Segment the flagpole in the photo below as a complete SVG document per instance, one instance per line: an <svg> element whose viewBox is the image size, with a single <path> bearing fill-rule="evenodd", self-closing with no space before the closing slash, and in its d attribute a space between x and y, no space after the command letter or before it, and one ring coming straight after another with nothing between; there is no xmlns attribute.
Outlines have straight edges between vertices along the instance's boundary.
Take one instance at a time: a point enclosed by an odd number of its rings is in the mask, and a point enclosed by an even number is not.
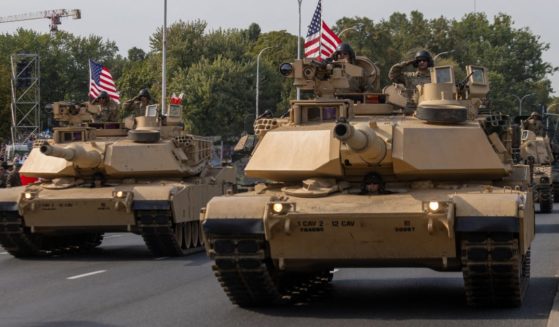
<svg viewBox="0 0 559 327"><path fill-rule="evenodd" d="M167 17L167 0L164 0L164 18L162 34L162 87L161 110L161 115L166 111L166 80L166 39Z"/></svg>
<svg viewBox="0 0 559 327"><path fill-rule="evenodd" d="M298 0L298 11L299 15L298 28L297 49L297 59L301 59L301 33L301 8L302 0ZM297 87L296 99L299 100L300 100L300 89L301 88Z"/></svg>

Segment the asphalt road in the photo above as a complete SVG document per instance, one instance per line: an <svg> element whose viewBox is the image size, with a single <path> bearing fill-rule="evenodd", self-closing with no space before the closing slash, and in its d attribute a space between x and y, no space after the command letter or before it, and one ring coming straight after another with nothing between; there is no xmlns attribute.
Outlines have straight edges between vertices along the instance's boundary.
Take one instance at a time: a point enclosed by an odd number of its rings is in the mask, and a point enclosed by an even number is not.
<svg viewBox="0 0 559 327"><path fill-rule="evenodd" d="M465 305L462 276L458 273L440 273L425 269L340 269L335 274L331 290L326 296L309 304L285 307L248 310L231 305L212 274L210 263L203 252L178 259L152 258L139 236L128 234L108 234L101 247L93 254L68 256L37 260L22 260L13 258L0 248L0 326L246 326L434 326L489 326L493 327L546 326L557 287L559 268L559 212L549 215L537 215L537 236L532 248L532 276L525 303L520 309L473 309Z"/></svg>

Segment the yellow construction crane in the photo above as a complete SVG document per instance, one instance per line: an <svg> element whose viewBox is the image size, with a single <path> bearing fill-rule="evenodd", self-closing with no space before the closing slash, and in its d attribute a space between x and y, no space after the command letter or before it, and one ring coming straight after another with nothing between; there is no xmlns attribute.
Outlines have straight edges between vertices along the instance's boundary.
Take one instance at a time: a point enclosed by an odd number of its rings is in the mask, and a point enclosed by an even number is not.
<svg viewBox="0 0 559 327"><path fill-rule="evenodd" d="M54 10L49 10L37 12L14 15L10 16L0 17L0 23L12 22L19 21L32 20L46 18L50 19L50 32L54 33L58 31L58 27L61 23L60 18L65 17L72 17L75 19L81 19L81 11L78 9L67 10L65 9L56 9Z"/></svg>

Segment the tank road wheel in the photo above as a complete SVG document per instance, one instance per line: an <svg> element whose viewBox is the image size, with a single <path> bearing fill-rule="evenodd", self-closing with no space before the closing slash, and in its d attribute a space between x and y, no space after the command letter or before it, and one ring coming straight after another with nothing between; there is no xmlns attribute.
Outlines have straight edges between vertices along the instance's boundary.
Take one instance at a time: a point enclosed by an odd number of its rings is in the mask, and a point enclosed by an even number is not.
<svg viewBox="0 0 559 327"><path fill-rule="evenodd" d="M210 256L215 262L213 269L217 278L231 302L242 307L249 307L293 303L303 301L324 292L331 278L330 271L300 274L290 273L280 273L267 256L266 244L263 237L253 237L223 238L219 237L215 238L210 234L207 241L211 244Z"/></svg>
<svg viewBox="0 0 559 327"><path fill-rule="evenodd" d="M553 209L553 199L549 198L540 202L540 213L552 213Z"/></svg>
<svg viewBox="0 0 559 327"><path fill-rule="evenodd" d="M137 210L136 215L140 233L144 240L147 246L154 256L160 257L167 256L180 256L184 254L182 247L181 232L176 230L181 228L180 224L173 224L171 211L165 210Z"/></svg>
<svg viewBox="0 0 559 327"><path fill-rule="evenodd" d="M469 234L461 242L462 266L467 303L471 306L497 306L516 307L521 305L528 285L530 273L530 250L524 255L520 254L519 240L511 234Z"/></svg>
<svg viewBox="0 0 559 327"><path fill-rule="evenodd" d="M174 227L174 232L177 242L183 249L186 248L185 241L184 223L176 223Z"/></svg>
<svg viewBox="0 0 559 327"><path fill-rule="evenodd" d="M193 247L192 244L192 230L191 232L192 227L190 223L191 222L187 222L185 223L184 224L184 228L185 242L186 248L190 248Z"/></svg>
<svg viewBox="0 0 559 327"><path fill-rule="evenodd" d="M539 197L540 213L551 213L553 209L553 204L554 200L553 193L551 187L547 187L544 189L539 190Z"/></svg>
<svg viewBox="0 0 559 327"><path fill-rule="evenodd" d="M202 238L203 233L202 229L202 225L199 221L198 224L200 239L199 237L200 246L204 246L205 245L204 240L203 236Z"/></svg>
<svg viewBox="0 0 559 327"><path fill-rule="evenodd" d="M554 202L559 202L559 182L555 182L551 184L553 185L552 186L554 198Z"/></svg>
<svg viewBox="0 0 559 327"><path fill-rule="evenodd" d="M140 232L147 246L154 255L159 257L166 256L180 256L202 250L202 248L192 244L193 240L192 223L188 222L182 223L173 223L171 210L137 210L135 213Z"/></svg>
<svg viewBox="0 0 559 327"><path fill-rule="evenodd" d="M193 247L197 247L200 246L199 239L199 232L200 230L198 221L192 221L191 223L190 221L191 227L192 239L192 243Z"/></svg>
<svg viewBox="0 0 559 327"><path fill-rule="evenodd" d="M42 236L31 234L24 226L22 218L17 212L5 211L0 212L0 243L5 250L12 255L19 258L36 257L44 254L41 248Z"/></svg>

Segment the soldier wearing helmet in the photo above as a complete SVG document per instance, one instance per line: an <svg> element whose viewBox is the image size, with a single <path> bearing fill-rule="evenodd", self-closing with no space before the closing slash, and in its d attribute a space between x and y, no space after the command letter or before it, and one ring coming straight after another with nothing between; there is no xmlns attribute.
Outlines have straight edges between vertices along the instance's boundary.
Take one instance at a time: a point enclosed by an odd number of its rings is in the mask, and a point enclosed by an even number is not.
<svg viewBox="0 0 559 327"><path fill-rule="evenodd" d="M340 43L337 47L335 52L334 52L332 56L334 60L340 60L344 59L348 62L352 64L355 64L355 53L351 46L349 44L345 43Z"/></svg>
<svg viewBox="0 0 559 327"><path fill-rule="evenodd" d="M544 127L541 116L540 114L536 112L532 112L528 119L523 122L523 128L526 130L530 130L534 132L537 136L544 136Z"/></svg>
<svg viewBox="0 0 559 327"><path fill-rule="evenodd" d="M417 52L414 59L401 62L392 66L389 72L389 79L395 83L404 84L406 88L415 90L416 86L432 82L431 80L429 68L434 66L434 63L430 53L426 50L422 50ZM411 65L417 69L413 72L403 72L404 69Z"/></svg>
<svg viewBox="0 0 559 327"><path fill-rule="evenodd" d="M374 67L368 67L368 65L361 65L357 62L362 59L356 58L355 52L349 44L345 43L340 43L333 54L331 60L338 61L344 61L353 65L357 65L363 68L363 73L362 77L354 77L349 80L350 85L349 92L370 92L374 91L374 83L377 78L377 73Z"/></svg>
<svg viewBox="0 0 559 327"><path fill-rule="evenodd" d="M152 98L147 88L142 88L139 92L137 96L125 102L124 104L125 116L132 115L135 117L140 116L144 116L147 106L153 103Z"/></svg>
<svg viewBox="0 0 559 327"><path fill-rule="evenodd" d="M91 105L87 107L87 111L92 114L93 118L93 122L116 122L118 119L118 111L119 107L118 103L111 99L109 95L106 91L102 91L91 103Z"/></svg>

